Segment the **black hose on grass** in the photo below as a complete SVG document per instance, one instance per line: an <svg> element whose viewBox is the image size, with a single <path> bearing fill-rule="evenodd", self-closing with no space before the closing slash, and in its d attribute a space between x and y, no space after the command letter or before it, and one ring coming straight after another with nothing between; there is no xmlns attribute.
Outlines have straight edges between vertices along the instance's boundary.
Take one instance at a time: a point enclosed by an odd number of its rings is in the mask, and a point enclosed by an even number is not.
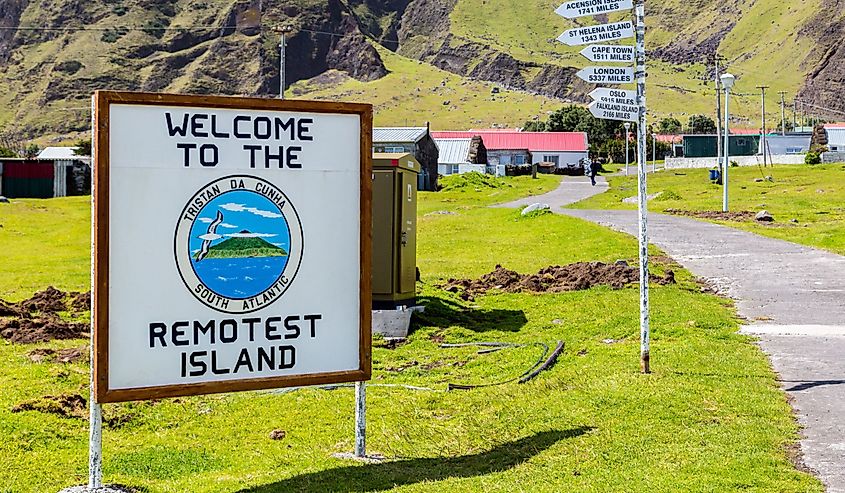
<svg viewBox="0 0 845 493"><path fill-rule="evenodd" d="M441 348L471 347L473 346L487 348L478 351L478 354L487 354L507 348L514 348L530 346L538 346L544 348L543 352L536 362L529 368L521 374L512 378L498 382L483 384L463 384L447 383L447 391L456 390L468 390L501 385L517 381L520 383L525 383L537 376L539 373L552 366L564 347L564 341L558 341L557 347L547 359L546 358L550 350L549 346L544 343L538 342L527 344L521 344L497 342L484 342L452 344L440 344Z"/></svg>

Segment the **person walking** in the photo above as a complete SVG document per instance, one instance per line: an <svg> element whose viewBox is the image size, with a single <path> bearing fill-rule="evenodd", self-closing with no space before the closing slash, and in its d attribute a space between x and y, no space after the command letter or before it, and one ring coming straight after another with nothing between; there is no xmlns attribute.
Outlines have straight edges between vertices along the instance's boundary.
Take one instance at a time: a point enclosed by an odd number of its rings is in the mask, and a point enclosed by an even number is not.
<svg viewBox="0 0 845 493"><path fill-rule="evenodd" d="M587 157L584 162L585 175L589 176L591 180L591 185L594 186L597 184L595 178L598 172L599 166L595 164Z"/></svg>

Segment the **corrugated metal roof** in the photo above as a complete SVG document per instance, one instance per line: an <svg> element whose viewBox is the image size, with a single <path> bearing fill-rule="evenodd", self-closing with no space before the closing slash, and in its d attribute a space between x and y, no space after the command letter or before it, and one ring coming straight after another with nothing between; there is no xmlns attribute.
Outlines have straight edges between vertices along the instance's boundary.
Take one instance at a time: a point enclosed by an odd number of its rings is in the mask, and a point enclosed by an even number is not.
<svg viewBox="0 0 845 493"><path fill-rule="evenodd" d="M583 132L503 132L499 131L487 132L468 131L470 132L432 132L432 136L436 139L447 138L470 138L477 135L482 137L486 150L519 150L557 152L584 152L588 150L587 134Z"/></svg>
<svg viewBox="0 0 845 493"><path fill-rule="evenodd" d="M373 129L373 143L393 143L410 142L415 143L424 137L428 129L425 127L378 127Z"/></svg>
<svg viewBox="0 0 845 493"><path fill-rule="evenodd" d="M840 148L845 148L845 126L841 127L835 126L825 126L826 131L828 139L828 147L833 146Z"/></svg>
<svg viewBox="0 0 845 493"><path fill-rule="evenodd" d="M462 164L470 162L468 158L471 142L471 138L462 138L454 139L451 138L447 139L435 139L439 149L439 153L438 164Z"/></svg>
<svg viewBox="0 0 845 493"><path fill-rule="evenodd" d="M50 159L57 160L78 159L79 157L74 154L75 147L47 147L38 154L38 159Z"/></svg>
<svg viewBox="0 0 845 493"><path fill-rule="evenodd" d="M656 134L655 137L658 142L668 143L671 144L678 143L682 143L683 139L683 135L671 134Z"/></svg>

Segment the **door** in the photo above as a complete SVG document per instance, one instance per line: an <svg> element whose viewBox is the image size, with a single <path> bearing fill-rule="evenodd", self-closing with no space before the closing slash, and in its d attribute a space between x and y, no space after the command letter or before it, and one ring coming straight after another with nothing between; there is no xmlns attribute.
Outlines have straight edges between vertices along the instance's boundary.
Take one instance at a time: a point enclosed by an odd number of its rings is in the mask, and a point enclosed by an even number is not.
<svg viewBox="0 0 845 493"><path fill-rule="evenodd" d="M400 221L399 228L400 234L398 250L399 284L399 293L415 292L416 274L416 257L417 197L416 177L415 173L407 171L400 171L400 177L397 181L401 188L397 198L400 202L399 207Z"/></svg>
<svg viewBox="0 0 845 493"><path fill-rule="evenodd" d="M394 170L375 170L373 174L372 227L372 288L373 294L389 295L393 293L394 257L394 207L393 203L394 183Z"/></svg>

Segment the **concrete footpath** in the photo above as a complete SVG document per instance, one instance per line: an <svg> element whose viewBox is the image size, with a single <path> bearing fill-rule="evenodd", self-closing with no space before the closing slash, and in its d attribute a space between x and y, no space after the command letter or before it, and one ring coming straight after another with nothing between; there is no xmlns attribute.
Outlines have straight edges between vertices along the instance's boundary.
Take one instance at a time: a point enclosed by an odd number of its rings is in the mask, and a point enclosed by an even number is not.
<svg viewBox="0 0 845 493"><path fill-rule="evenodd" d="M649 215L649 239L691 272L710 281L723 293L735 300L740 315L748 320L741 331L759 337L760 345L769 356L783 388L791 398L798 420L803 427L801 445L805 464L816 472L831 493L845 493L845 257L823 251L698 220L653 213ZM637 235L637 212L561 209L561 207L603 191L580 180L566 178L560 188L554 192L505 205L515 206L537 202L549 203L553 211L591 221L633 235Z"/></svg>

